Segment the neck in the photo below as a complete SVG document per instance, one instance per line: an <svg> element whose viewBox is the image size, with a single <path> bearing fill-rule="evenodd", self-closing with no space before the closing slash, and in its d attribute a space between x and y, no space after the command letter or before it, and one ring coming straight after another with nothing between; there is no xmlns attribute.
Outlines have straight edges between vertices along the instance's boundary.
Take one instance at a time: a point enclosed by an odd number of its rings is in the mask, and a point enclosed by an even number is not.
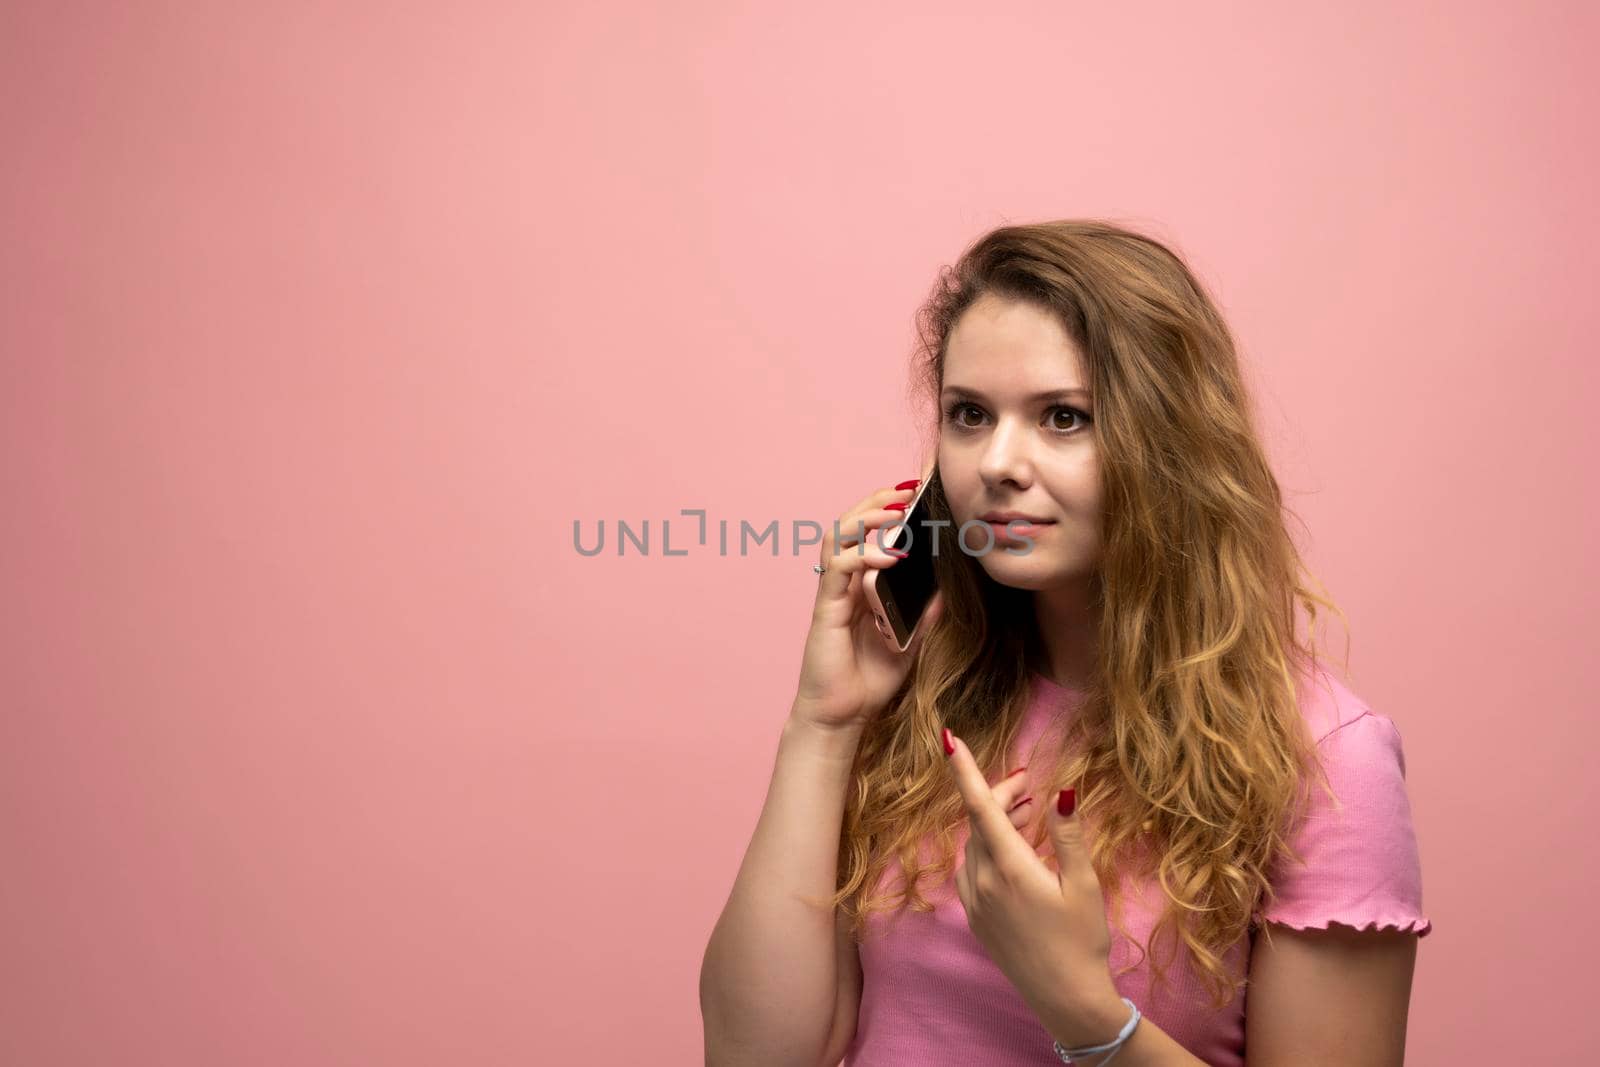
<svg viewBox="0 0 1600 1067"><path fill-rule="evenodd" d="M1033 598L1036 624L1038 628L1044 661L1040 666L1041 673L1058 684L1073 689L1083 689L1092 674L1098 650L1098 616L1091 583L1083 583L1036 591Z"/></svg>

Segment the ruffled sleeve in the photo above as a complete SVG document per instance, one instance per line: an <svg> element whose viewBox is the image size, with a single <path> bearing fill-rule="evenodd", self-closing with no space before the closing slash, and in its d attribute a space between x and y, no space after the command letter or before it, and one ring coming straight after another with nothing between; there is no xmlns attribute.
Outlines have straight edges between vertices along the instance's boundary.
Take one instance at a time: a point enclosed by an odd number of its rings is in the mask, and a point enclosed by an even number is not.
<svg viewBox="0 0 1600 1067"><path fill-rule="evenodd" d="M1287 860L1271 877L1276 899L1257 914L1257 921L1279 922L1298 929L1327 929L1331 922L1360 929L1388 928L1413 931L1421 938L1431 931L1431 923L1423 914L1420 858L1405 781L1405 762L1400 734L1390 719L1367 708L1317 741L1337 806L1331 803L1320 782L1314 781L1305 818L1291 832L1290 841L1306 863L1302 866Z"/></svg>

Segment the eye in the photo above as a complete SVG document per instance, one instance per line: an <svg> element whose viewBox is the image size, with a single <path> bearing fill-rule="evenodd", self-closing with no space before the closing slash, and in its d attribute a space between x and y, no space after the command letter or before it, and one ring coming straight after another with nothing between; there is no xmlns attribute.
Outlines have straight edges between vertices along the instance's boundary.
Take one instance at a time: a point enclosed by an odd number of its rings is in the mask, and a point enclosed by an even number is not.
<svg viewBox="0 0 1600 1067"><path fill-rule="evenodd" d="M944 410L945 419L959 432L971 432L977 429L984 414L981 408L969 402L958 400L946 406ZM1071 425L1062 425L1058 422L1052 421L1051 429L1060 436L1071 436L1083 431L1094 420L1086 412L1068 405L1055 405L1048 410L1053 421L1064 413L1074 420ZM980 421L976 423L966 421L963 417L967 411L976 412Z"/></svg>
<svg viewBox="0 0 1600 1067"><path fill-rule="evenodd" d="M971 424L963 422L960 417L962 413L969 410L978 411L976 407L968 403L957 401L946 407L944 412L946 419L962 429L969 429L973 428Z"/></svg>
<svg viewBox="0 0 1600 1067"><path fill-rule="evenodd" d="M1053 428L1067 432L1074 432L1093 420L1086 413L1073 407L1063 405L1052 409L1053 413L1062 413L1070 415L1076 420L1075 426L1068 428L1057 425Z"/></svg>

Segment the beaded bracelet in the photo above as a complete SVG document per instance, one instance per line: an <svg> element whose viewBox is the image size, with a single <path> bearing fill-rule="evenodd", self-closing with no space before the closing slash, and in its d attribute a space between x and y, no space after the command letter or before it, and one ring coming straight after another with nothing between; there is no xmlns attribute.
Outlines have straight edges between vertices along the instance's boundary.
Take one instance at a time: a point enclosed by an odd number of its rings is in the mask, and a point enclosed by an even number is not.
<svg viewBox="0 0 1600 1067"><path fill-rule="evenodd" d="M1073 1057L1083 1057L1107 1051L1111 1053L1096 1067L1103 1067L1111 1061L1134 1031L1141 1017L1139 1009L1128 997L1121 997L1122 1001L1131 1009L1130 1020L1123 1026L1116 1039L1104 1045L1071 1049L1064 1048L1057 1040L1054 1044L1054 1049L1063 1063L1071 1064L1077 1062Z"/></svg>

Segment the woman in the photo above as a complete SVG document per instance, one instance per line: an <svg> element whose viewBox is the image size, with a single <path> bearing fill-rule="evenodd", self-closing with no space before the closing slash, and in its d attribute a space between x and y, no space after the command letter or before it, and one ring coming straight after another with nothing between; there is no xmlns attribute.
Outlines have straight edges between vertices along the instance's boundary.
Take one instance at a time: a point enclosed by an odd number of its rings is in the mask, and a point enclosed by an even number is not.
<svg viewBox="0 0 1600 1067"><path fill-rule="evenodd" d="M1401 1062L1417 938L1428 933L1399 732L1318 663L1315 605L1335 606L1306 587L1225 324L1186 266L1159 242L1105 223L1078 220L1002 228L980 239L942 279L922 314L918 375L940 414L929 502L945 536L987 516L999 541L968 535L940 543L935 596L909 650L899 655L879 635L861 597L864 571L897 562L877 535L914 498L917 478L868 494L825 535L814 616L765 811L706 955L700 983L709 1062L890 1067L901 1064L1244 1064L1388 1064ZM1034 522L1024 546L999 522L1019 514Z"/></svg>

